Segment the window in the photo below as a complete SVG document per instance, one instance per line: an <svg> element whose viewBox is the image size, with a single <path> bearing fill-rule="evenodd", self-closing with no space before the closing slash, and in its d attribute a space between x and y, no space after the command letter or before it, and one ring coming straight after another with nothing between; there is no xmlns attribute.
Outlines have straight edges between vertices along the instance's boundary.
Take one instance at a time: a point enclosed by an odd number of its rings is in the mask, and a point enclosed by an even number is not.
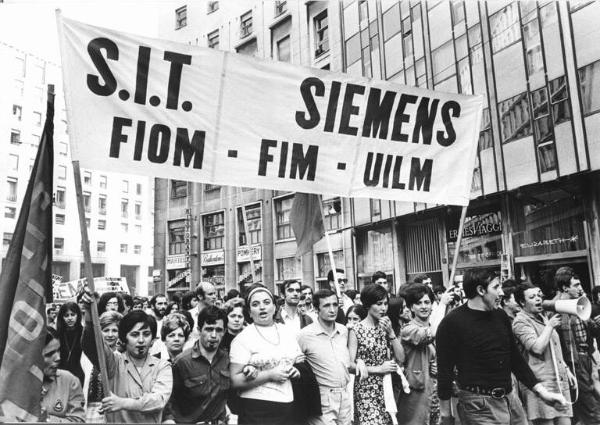
<svg viewBox="0 0 600 425"><path fill-rule="evenodd" d="M63 187L57 187L57 188L54 201L57 208L64 209L66 205L66 189Z"/></svg>
<svg viewBox="0 0 600 425"><path fill-rule="evenodd" d="M5 232L4 234L3 232L3 245L4 247L8 247L10 245L12 238L13 235L14 234Z"/></svg>
<svg viewBox="0 0 600 425"><path fill-rule="evenodd" d="M36 126L41 127L42 123L42 114L39 112L35 112L34 110L33 115L33 121Z"/></svg>
<svg viewBox="0 0 600 425"><path fill-rule="evenodd" d="M97 247L96 251L99 253L105 253L106 251L106 242L102 241L98 241L97 243Z"/></svg>
<svg viewBox="0 0 600 425"><path fill-rule="evenodd" d="M587 0L572 0L567 4L569 4L570 12L572 13L577 11L595 2Z"/></svg>
<svg viewBox="0 0 600 425"><path fill-rule="evenodd" d="M171 180L171 198L173 199L177 198L186 197L187 195L188 186L186 181L175 180Z"/></svg>
<svg viewBox="0 0 600 425"><path fill-rule="evenodd" d="M97 228L100 230L105 230L106 228L106 220L102 219L99 219Z"/></svg>
<svg viewBox="0 0 600 425"><path fill-rule="evenodd" d="M40 136L35 134L32 134L32 145L36 146L36 148L39 144L40 140Z"/></svg>
<svg viewBox="0 0 600 425"><path fill-rule="evenodd" d="M136 183L136 195L142 195L142 184L138 183Z"/></svg>
<svg viewBox="0 0 600 425"><path fill-rule="evenodd" d="M11 129L11 135L10 142L11 144L20 145L21 143L20 134L21 136L20 130L15 129Z"/></svg>
<svg viewBox="0 0 600 425"><path fill-rule="evenodd" d="M525 93L522 93L512 98L499 103L499 109L501 116L501 131L503 143L518 139L532 134L531 128L529 106L527 101L527 97Z"/></svg>
<svg viewBox="0 0 600 425"><path fill-rule="evenodd" d="M54 240L54 248L58 250L60 250L64 249L64 238L59 237L55 237Z"/></svg>
<svg viewBox="0 0 600 425"><path fill-rule="evenodd" d="M338 197L335 198L322 200L322 204L323 212L325 229L330 230L339 229L341 226L341 199Z"/></svg>
<svg viewBox="0 0 600 425"><path fill-rule="evenodd" d="M185 220L179 220L175 221L168 222L169 246L169 255L173 255L185 253Z"/></svg>
<svg viewBox="0 0 600 425"><path fill-rule="evenodd" d="M122 192L124 193L128 193L129 191L129 182L126 180L122 180Z"/></svg>
<svg viewBox="0 0 600 425"><path fill-rule="evenodd" d="M126 244L120 244L120 253L124 254L128 253L128 245Z"/></svg>
<svg viewBox="0 0 600 425"><path fill-rule="evenodd" d="M315 58L321 55L324 53L329 51L328 28L328 20L327 9L314 18L315 42Z"/></svg>
<svg viewBox="0 0 600 425"><path fill-rule="evenodd" d="M186 26L187 24L187 6L184 6L177 9L176 8L175 15L176 21L175 25L175 29L177 30L182 28Z"/></svg>
<svg viewBox="0 0 600 425"><path fill-rule="evenodd" d="M332 269L328 252L323 253L317 253L318 276L327 279L328 272ZM345 263L342 249L338 251L333 251L334 259L335 264L336 268L343 268Z"/></svg>
<svg viewBox="0 0 600 425"><path fill-rule="evenodd" d="M465 19L465 13L464 2L461 0L454 0L451 4L452 21L453 25L457 25L459 23L464 21Z"/></svg>
<svg viewBox="0 0 600 425"><path fill-rule="evenodd" d="M455 74L454 46L451 40L433 51L432 54L432 60L434 84L437 84L449 78Z"/></svg>
<svg viewBox="0 0 600 425"><path fill-rule="evenodd" d="M284 37L277 41L276 45L277 47L277 60L284 62L291 62L291 48L290 35Z"/></svg>
<svg viewBox="0 0 600 425"><path fill-rule="evenodd" d="M277 239L279 240L292 238L293 237L289 218L294 197L289 197L287 198L279 199L275 200L276 225L277 227Z"/></svg>
<svg viewBox="0 0 600 425"><path fill-rule="evenodd" d="M59 155L63 156L67 156L68 148L67 143L61 142L59 142Z"/></svg>
<svg viewBox="0 0 600 425"><path fill-rule="evenodd" d="M15 57L15 60L13 64L14 68L13 72L16 77L25 77L26 70L25 63L25 58L23 57Z"/></svg>
<svg viewBox="0 0 600 425"><path fill-rule="evenodd" d="M600 86L600 61L596 61L579 69L578 74L581 90L581 97L583 105L583 112L586 116L600 111L600 91L596 88Z"/></svg>
<svg viewBox="0 0 600 425"><path fill-rule="evenodd" d="M16 178L12 178L8 177L7 180L8 189L7 196L7 201L14 202L16 202L17 198L17 185L18 181Z"/></svg>
<svg viewBox="0 0 600 425"><path fill-rule="evenodd" d="M224 234L224 213L223 212L202 216L203 225L204 247L205 250L221 249L223 248Z"/></svg>
<svg viewBox="0 0 600 425"><path fill-rule="evenodd" d="M519 21L519 17L518 2L513 2L501 10L490 17L490 30L492 38L492 50L494 54L505 48L520 40L521 36Z"/></svg>
<svg viewBox="0 0 600 425"><path fill-rule="evenodd" d="M141 245L134 245L134 254L139 255L141 254Z"/></svg>
<svg viewBox="0 0 600 425"><path fill-rule="evenodd" d="M57 175L58 179L65 180L66 178L66 166L60 165L57 168Z"/></svg>
<svg viewBox="0 0 600 425"><path fill-rule="evenodd" d="M274 16L277 17L281 15L287 11L287 1L275 1L275 11Z"/></svg>
<svg viewBox="0 0 600 425"><path fill-rule="evenodd" d="M207 13L211 14L210 13L214 12L219 9L219 2L217 1L208 1L207 9Z"/></svg>
<svg viewBox="0 0 600 425"><path fill-rule="evenodd" d="M142 226L138 224L137 225L136 223L135 228L137 234L141 234L142 232Z"/></svg>
<svg viewBox="0 0 600 425"><path fill-rule="evenodd" d="M123 233L128 233L128 223L121 223L121 229Z"/></svg>
<svg viewBox="0 0 600 425"><path fill-rule="evenodd" d="M286 258L276 259L277 267L277 280L281 281L289 279L301 279L302 275L301 265L301 261L293 257Z"/></svg>
<svg viewBox="0 0 600 425"><path fill-rule="evenodd" d="M260 205L254 205L245 207L246 215L246 223L249 235L249 244L257 244L261 243L261 227L262 229L261 210ZM239 238L238 242L240 246L248 244L248 241L246 236L242 212L243 211L241 207L237 208L238 216L238 220Z"/></svg>
<svg viewBox="0 0 600 425"><path fill-rule="evenodd" d="M100 194L98 200L98 213L101 215L106 215L107 200L107 196L103 194Z"/></svg>
<svg viewBox="0 0 600 425"><path fill-rule="evenodd" d="M18 171L19 157L18 155L13 154L9 154L9 170L12 171Z"/></svg>
<svg viewBox="0 0 600 425"><path fill-rule="evenodd" d="M538 19L536 18L523 26L524 47L526 51L526 57L527 75L530 76L544 69L543 58L539 30Z"/></svg>
<svg viewBox="0 0 600 425"><path fill-rule="evenodd" d="M141 203L137 202L136 202L134 206L134 208L135 218L139 220L140 218L141 220Z"/></svg>
<svg viewBox="0 0 600 425"><path fill-rule="evenodd" d="M13 105L12 109L13 111L13 116L19 121L21 121L22 117L22 106L14 104Z"/></svg>
<svg viewBox="0 0 600 425"><path fill-rule="evenodd" d="M240 21L241 22L240 27L240 38L243 38L251 34L253 30L252 25L252 11L249 11L241 16Z"/></svg>
<svg viewBox="0 0 600 425"><path fill-rule="evenodd" d="M489 108L484 108L482 115L482 121L481 130L479 136L479 150L481 151L485 149L492 148L493 146L493 140L491 130L491 126L490 113Z"/></svg>
<svg viewBox="0 0 600 425"><path fill-rule="evenodd" d="M91 185L92 181L91 171L84 171L84 185Z"/></svg>
<svg viewBox="0 0 600 425"><path fill-rule="evenodd" d="M126 199L122 199L121 202L121 217L124 218L128 218L128 200Z"/></svg>
<svg viewBox="0 0 600 425"><path fill-rule="evenodd" d="M4 216L6 218L15 218L16 216L16 208L14 207L5 207L5 211Z"/></svg>
<svg viewBox="0 0 600 425"><path fill-rule="evenodd" d="M60 225L64 225L65 223L65 215L63 214L56 214L55 219L55 224Z"/></svg>
<svg viewBox="0 0 600 425"><path fill-rule="evenodd" d="M100 175L99 181L99 185L101 189L106 189L107 187L107 176L103 175Z"/></svg>
<svg viewBox="0 0 600 425"><path fill-rule="evenodd" d="M209 48L218 49L219 47L219 30L217 29L207 35L207 43Z"/></svg>
<svg viewBox="0 0 600 425"><path fill-rule="evenodd" d="M87 213L91 212L91 193L89 192L83 192L83 197L84 209Z"/></svg>
<svg viewBox="0 0 600 425"><path fill-rule="evenodd" d="M571 119L571 110L570 103L568 99L568 90L565 76L561 76L549 82L549 89L551 97L551 104L553 120L555 125Z"/></svg>

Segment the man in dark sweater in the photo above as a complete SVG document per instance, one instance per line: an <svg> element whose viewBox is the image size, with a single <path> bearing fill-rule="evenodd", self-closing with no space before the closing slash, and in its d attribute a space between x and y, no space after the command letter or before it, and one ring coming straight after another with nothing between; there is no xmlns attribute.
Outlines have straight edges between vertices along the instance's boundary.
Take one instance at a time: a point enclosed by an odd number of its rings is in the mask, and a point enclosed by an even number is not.
<svg viewBox="0 0 600 425"><path fill-rule="evenodd" d="M463 425L481 425L494 424L527 425L527 420L523 408L511 384L511 372L525 385L534 391L545 403L557 405L567 405L563 395L548 391L537 379L520 353L513 336L509 319L505 312L499 307L503 294L500 281L493 271L475 270L464 273L463 289L468 299L467 303L450 312L442 321L438 329L436 337L438 370L438 393L440 400L441 415L446 423L451 423L450 399L452 394L452 382L456 380L458 387L458 414Z"/></svg>

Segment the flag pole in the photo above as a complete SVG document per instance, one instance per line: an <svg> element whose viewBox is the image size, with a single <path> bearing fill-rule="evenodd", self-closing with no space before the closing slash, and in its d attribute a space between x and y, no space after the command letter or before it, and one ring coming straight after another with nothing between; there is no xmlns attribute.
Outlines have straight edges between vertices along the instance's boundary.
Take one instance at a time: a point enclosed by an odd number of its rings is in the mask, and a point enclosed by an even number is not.
<svg viewBox="0 0 600 425"><path fill-rule="evenodd" d="M95 292L92 269L89 243L82 190L81 177L79 161L72 161L79 217L84 257L85 272L85 276L89 290L93 293ZM105 394L108 394L109 388L109 384L103 346L104 344L100 330L97 303L94 295L92 296L91 311L94 330L94 336L100 371L101 380Z"/></svg>
<svg viewBox="0 0 600 425"><path fill-rule="evenodd" d="M457 265L460 246L462 240L465 218L466 220L466 214L468 205L464 205L462 209L459 226L453 261L449 282L450 285L453 285L456 272Z"/></svg>
<svg viewBox="0 0 600 425"><path fill-rule="evenodd" d="M324 231L329 257L330 263L333 273L334 282L335 290L338 299L341 299L341 293L338 282L337 276L337 272L333 253L329 237L329 231L325 229L325 233ZM325 227L325 219L323 211L322 197L319 195L319 209L324 229Z"/></svg>

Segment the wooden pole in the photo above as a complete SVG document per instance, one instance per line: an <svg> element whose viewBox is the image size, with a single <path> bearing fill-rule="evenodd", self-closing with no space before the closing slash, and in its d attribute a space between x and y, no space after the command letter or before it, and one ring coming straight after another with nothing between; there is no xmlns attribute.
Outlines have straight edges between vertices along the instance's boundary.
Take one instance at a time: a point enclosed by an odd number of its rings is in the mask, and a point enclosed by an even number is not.
<svg viewBox="0 0 600 425"><path fill-rule="evenodd" d="M458 259L459 254L460 246L462 239L464 226L464 222L465 222L468 205L462 207L462 210L460 219L458 232L453 261L450 277L449 283L453 286L455 276Z"/></svg>
<svg viewBox="0 0 600 425"><path fill-rule="evenodd" d="M333 253L329 237L329 234L327 230L325 230L325 236L329 257L330 263L333 273L335 291L337 296L340 301L342 295L339 286L336 267ZM323 211L322 197L319 194L319 209L324 229L325 229L325 219Z"/></svg>
<svg viewBox="0 0 600 425"><path fill-rule="evenodd" d="M94 293L95 289L93 279L91 257L89 245L89 237L88 237L82 188L79 161L72 161L79 217L84 257L84 264L85 276L89 290ZM94 295L90 310L92 315L92 321L94 329L94 334L95 342L99 364L101 380L105 394L108 394L109 388L109 384L107 372L106 361L103 348L104 344L100 329L97 305Z"/></svg>

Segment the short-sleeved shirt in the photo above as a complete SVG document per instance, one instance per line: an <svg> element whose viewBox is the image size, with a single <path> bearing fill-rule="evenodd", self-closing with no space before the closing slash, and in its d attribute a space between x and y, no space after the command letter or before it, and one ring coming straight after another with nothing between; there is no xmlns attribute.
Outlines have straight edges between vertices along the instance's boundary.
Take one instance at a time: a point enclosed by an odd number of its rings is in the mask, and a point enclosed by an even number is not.
<svg viewBox="0 0 600 425"><path fill-rule="evenodd" d="M178 423L210 422L225 419L226 415L225 407L230 386L229 363L229 355L224 351L219 349L213 357L212 362L202 355L199 345L201 342L197 341L192 348L184 351L173 363L173 391L168 405L169 409L165 419L173 419Z"/></svg>
<svg viewBox="0 0 600 425"><path fill-rule="evenodd" d="M348 383L350 378L348 370L350 363L349 351L347 346L348 342L348 331L346 327L336 322L334 332L330 335L325 331L319 322L314 322L301 330L298 339L299 345L314 373L318 383L321 386L333 388L345 387Z"/></svg>
<svg viewBox="0 0 600 425"><path fill-rule="evenodd" d="M268 327L260 327L253 324L245 328L232 342L230 352L230 363L255 366L259 371L270 370L281 364L292 365L302 354L300 348L293 333L289 332L287 328L283 325L276 323L272 326L277 330L278 339L274 340L267 339L271 336ZM286 380L283 384L270 381L256 387L242 391L240 397L245 398L287 403L293 401L293 393L290 380Z"/></svg>

